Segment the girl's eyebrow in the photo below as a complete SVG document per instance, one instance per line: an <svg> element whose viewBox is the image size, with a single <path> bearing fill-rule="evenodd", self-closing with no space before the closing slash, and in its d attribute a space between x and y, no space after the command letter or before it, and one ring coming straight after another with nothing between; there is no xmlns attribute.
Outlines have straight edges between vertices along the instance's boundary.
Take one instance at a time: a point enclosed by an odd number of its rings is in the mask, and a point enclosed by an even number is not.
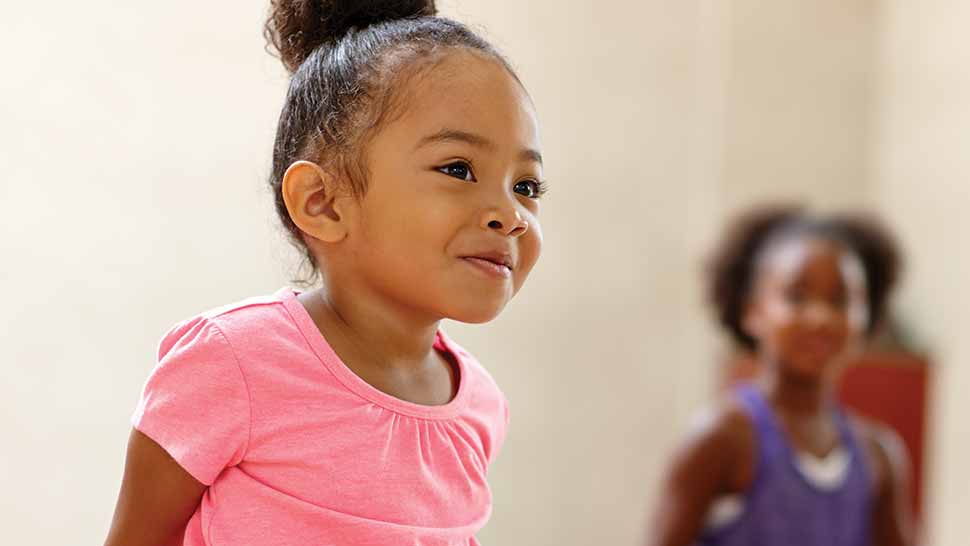
<svg viewBox="0 0 970 546"><path fill-rule="evenodd" d="M445 128L433 134L421 138L415 148L416 150L428 145L446 142L459 142L468 144L475 147L491 150L496 148L495 144L487 138L481 135L465 131ZM541 153L537 150L529 148L525 148L520 153L520 157L524 160L543 164Z"/></svg>

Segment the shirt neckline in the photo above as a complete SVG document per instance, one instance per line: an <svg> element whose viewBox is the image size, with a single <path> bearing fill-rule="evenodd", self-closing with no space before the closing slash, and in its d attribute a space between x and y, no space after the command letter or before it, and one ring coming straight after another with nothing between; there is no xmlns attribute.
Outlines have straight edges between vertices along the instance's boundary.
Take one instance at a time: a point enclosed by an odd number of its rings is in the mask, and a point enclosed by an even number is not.
<svg viewBox="0 0 970 546"><path fill-rule="evenodd" d="M448 353L458 367L459 383L457 393L448 403L441 405L426 405L408 401L398 398L372 386L351 370L339 357L318 329L312 318L297 298L298 292L288 286L279 291L277 295L311 348L318 358L342 385L359 396L385 409L401 414L424 419L437 420L449 419L457 415L467 402L470 377L467 363L456 345L439 329L436 334L434 346L437 350Z"/></svg>

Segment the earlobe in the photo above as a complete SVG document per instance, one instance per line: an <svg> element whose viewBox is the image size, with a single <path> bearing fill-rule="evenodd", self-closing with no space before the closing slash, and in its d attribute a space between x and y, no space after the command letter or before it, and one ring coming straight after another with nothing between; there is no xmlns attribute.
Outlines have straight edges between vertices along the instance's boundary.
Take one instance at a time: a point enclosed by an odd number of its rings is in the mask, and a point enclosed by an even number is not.
<svg viewBox="0 0 970 546"><path fill-rule="evenodd" d="M326 243L338 243L347 236L346 220L339 212L339 208L335 206L339 198L337 179L318 164L308 161L301 160L290 165L284 175L281 187L282 195L290 217L300 230L307 235Z"/></svg>

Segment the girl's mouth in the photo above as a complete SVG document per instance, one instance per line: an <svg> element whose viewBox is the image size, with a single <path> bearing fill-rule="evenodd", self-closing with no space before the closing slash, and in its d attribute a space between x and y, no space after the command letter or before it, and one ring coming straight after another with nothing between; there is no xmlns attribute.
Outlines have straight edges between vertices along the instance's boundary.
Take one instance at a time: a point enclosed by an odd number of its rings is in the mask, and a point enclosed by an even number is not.
<svg viewBox="0 0 970 546"><path fill-rule="evenodd" d="M460 257L462 260L491 277L505 279L510 278L512 271L512 261L509 255L499 253L491 254L487 253L478 255Z"/></svg>

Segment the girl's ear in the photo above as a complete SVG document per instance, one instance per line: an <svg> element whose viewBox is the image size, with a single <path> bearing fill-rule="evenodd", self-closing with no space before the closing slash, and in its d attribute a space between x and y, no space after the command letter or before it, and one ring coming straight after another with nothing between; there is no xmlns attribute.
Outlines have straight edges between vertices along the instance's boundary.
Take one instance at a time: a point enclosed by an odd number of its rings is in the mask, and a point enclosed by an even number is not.
<svg viewBox="0 0 970 546"><path fill-rule="evenodd" d="M313 162L301 160L291 164L285 172L281 186L282 195L290 217L298 228L305 234L325 243L338 243L348 236L347 214L343 214L347 197L339 194L338 179L319 165Z"/></svg>
<svg viewBox="0 0 970 546"><path fill-rule="evenodd" d="M741 326L744 332L749 336L753 338L758 339L762 337L764 323L761 315L760 308L757 302L757 297L752 295L742 308L741 322Z"/></svg>

